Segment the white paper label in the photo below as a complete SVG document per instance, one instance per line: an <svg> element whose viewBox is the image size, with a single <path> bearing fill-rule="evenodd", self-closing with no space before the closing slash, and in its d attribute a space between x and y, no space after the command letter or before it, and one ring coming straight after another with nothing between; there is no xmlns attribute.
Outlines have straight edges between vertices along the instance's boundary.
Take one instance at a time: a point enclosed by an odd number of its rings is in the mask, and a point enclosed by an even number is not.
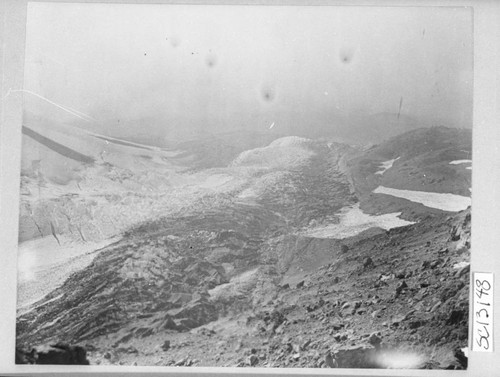
<svg viewBox="0 0 500 377"><path fill-rule="evenodd" d="M493 352L493 312L494 308L493 297L493 273L474 273L472 290L473 288L472 296L473 312L472 325L473 329L472 342L472 350L476 352Z"/></svg>

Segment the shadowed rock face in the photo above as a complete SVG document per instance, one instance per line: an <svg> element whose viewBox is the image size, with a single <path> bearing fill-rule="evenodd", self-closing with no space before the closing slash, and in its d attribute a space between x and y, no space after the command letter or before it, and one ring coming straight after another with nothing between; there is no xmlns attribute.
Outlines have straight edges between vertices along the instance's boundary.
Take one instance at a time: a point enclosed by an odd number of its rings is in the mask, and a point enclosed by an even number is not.
<svg viewBox="0 0 500 377"><path fill-rule="evenodd" d="M16 350L16 364L53 364L76 365L89 365L89 361L87 359L87 352L85 348L81 346L73 346L63 343L58 343L56 344L39 346L28 352L18 348Z"/></svg>

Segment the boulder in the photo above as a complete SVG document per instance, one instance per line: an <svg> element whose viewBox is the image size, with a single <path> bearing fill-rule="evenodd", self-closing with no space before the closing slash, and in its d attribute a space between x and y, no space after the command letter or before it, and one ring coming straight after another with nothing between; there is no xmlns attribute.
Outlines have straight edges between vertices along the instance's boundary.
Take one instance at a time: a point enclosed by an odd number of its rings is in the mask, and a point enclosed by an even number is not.
<svg viewBox="0 0 500 377"><path fill-rule="evenodd" d="M359 345L360 346L345 347L338 350L333 356L337 363L339 368L380 368L380 365L376 361L376 352L375 348L371 346Z"/></svg>
<svg viewBox="0 0 500 377"><path fill-rule="evenodd" d="M373 267L374 267L374 265L373 261L371 257L367 257L363 259L363 268L366 269Z"/></svg>
<svg viewBox="0 0 500 377"><path fill-rule="evenodd" d="M56 344L39 346L32 350L32 354L35 354L36 364L54 364L77 365L89 365L89 361L87 359L87 353L85 348L81 346L71 346L65 343L58 343Z"/></svg>
<svg viewBox="0 0 500 377"><path fill-rule="evenodd" d="M421 268L422 270L426 270L426 269L430 268L431 261L427 260L423 262L422 263Z"/></svg>
<svg viewBox="0 0 500 377"><path fill-rule="evenodd" d="M171 316L167 315L163 321L161 323L160 327L165 329L176 330L178 329L177 325Z"/></svg>
<svg viewBox="0 0 500 377"><path fill-rule="evenodd" d="M324 365L325 365L330 368L337 368L338 366L338 364L329 351L325 356L324 361Z"/></svg>
<svg viewBox="0 0 500 377"><path fill-rule="evenodd" d="M16 347L15 356L15 363L18 364L35 364L36 362L36 350L32 348L31 352L28 352L22 349Z"/></svg>
<svg viewBox="0 0 500 377"><path fill-rule="evenodd" d="M131 346L127 347L121 347L116 350L118 352L133 354L137 354L138 352L138 351L135 347Z"/></svg>
<svg viewBox="0 0 500 377"><path fill-rule="evenodd" d="M247 362L247 364L251 366L253 366L257 364L259 360L258 356L256 354L252 354L248 357Z"/></svg>
<svg viewBox="0 0 500 377"><path fill-rule="evenodd" d="M398 297L404 289L408 288L407 282L403 280L402 282L398 284L396 288L396 292L395 297Z"/></svg>
<svg viewBox="0 0 500 377"><path fill-rule="evenodd" d="M449 349L445 347L436 350L433 356L433 360L437 363L440 369L453 370L462 370L467 368L467 358L460 349L455 350Z"/></svg>
<svg viewBox="0 0 500 377"><path fill-rule="evenodd" d="M377 349L378 348L379 348L382 341L378 334L374 333L373 333L369 336L368 341L369 343Z"/></svg>
<svg viewBox="0 0 500 377"><path fill-rule="evenodd" d="M169 340L168 340L164 341L164 342L161 347L163 351L167 351L169 350L171 345Z"/></svg>

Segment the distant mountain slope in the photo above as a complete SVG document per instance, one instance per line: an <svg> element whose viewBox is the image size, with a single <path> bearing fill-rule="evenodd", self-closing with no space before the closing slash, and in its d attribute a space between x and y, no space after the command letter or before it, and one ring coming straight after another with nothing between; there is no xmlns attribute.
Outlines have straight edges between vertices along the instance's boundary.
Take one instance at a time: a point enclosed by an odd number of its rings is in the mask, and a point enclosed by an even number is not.
<svg viewBox="0 0 500 377"><path fill-rule="evenodd" d="M341 132L349 139L361 143L378 143L388 139L412 130L429 126L429 124L403 114L389 113L378 113L367 115L353 115L346 121L347 127Z"/></svg>
<svg viewBox="0 0 500 377"><path fill-rule="evenodd" d="M440 127L434 127L414 130L392 138L361 153L347 162L346 170L351 178L355 191L361 202L364 209L372 212L400 210L408 205L395 198L391 198L391 203L381 195L373 194L373 190L380 186L396 189L441 193L447 193L464 196L470 196L471 180L471 170L462 164L451 164L454 160L471 159L472 151L472 130ZM422 212L416 205L413 211Z"/></svg>
<svg viewBox="0 0 500 377"><path fill-rule="evenodd" d="M379 113L369 114L363 113L351 112L342 116L335 114L328 114L329 123L316 123L312 120L305 128L302 123L294 127L289 127L288 134L314 139L323 137L332 138L339 142L350 144L367 144L380 143L388 139L415 129L431 127L432 125L444 123L427 121L402 114L392 113Z"/></svg>

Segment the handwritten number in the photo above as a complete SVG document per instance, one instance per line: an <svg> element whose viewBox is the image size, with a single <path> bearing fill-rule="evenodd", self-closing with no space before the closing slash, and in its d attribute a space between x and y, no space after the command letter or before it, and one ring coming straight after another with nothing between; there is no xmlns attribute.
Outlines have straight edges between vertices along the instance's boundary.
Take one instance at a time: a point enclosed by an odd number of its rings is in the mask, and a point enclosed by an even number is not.
<svg viewBox="0 0 500 377"><path fill-rule="evenodd" d="M478 335L479 333L480 337L479 341L477 341L479 346L484 348L485 350L489 349L489 341L488 339L490 335L486 327L487 326L483 326L484 330L486 331L486 335L481 335L482 331L480 330L478 330ZM484 340L486 341L486 345L484 346L482 345L483 341Z"/></svg>
<svg viewBox="0 0 500 377"><path fill-rule="evenodd" d="M476 287L481 289L487 291L491 289L491 287L490 283L486 280L480 281L481 280L476 280ZM483 285L486 283L488 287L487 288Z"/></svg>
<svg viewBox="0 0 500 377"><path fill-rule="evenodd" d="M485 350L489 349L489 343L488 339L484 336L481 336L479 340L478 338L476 341L479 347L484 348ZM483 339L486 343L484 346L483 343Z"/></svg>
<svg viewBox="0 0 500 377"><path fill-rule="evenodd" d="M487 326L491 326L490 320L488 320L490 316L491 298L488 298L491 292L489 292L492 287L491 283L487 279L483 280L479 279L475 279L475 294L480 300L482 297L484 301L476 301L475 304L483 306L483 307L475 312L475 318L476 316L475 325L477 327L481 326L480 328L476 328L475 340L477 345L484 350L488 350L490 347L490 333ZM484 299L483 296L487 296Z"/></svg>
<svg viewBox="0 0 500 377"><path fill-rule="evenodd" d="M478 298L481 298L483 294L486 295L490 295L487 292L482 289L479 291L476 290L476 294Z"/></svg>
<svg viewBox="0 0 500 377"><path fill-rule="evenodd" d="M476 312L476 316L480 318L482 316L481 312L483 312L484 310L486 318L489 318L489 315L487 309L483 308L481 309L480 310Z"/></svg>
<svg viewBox="0 0 500 377"><path fill-rule="evenodd" d="M486 327L487 326L483 326L484 330L485 330L487 335L484 337L489 338L490 335ZM481 333L481 330L478 330L478 333Z"/></svg>

